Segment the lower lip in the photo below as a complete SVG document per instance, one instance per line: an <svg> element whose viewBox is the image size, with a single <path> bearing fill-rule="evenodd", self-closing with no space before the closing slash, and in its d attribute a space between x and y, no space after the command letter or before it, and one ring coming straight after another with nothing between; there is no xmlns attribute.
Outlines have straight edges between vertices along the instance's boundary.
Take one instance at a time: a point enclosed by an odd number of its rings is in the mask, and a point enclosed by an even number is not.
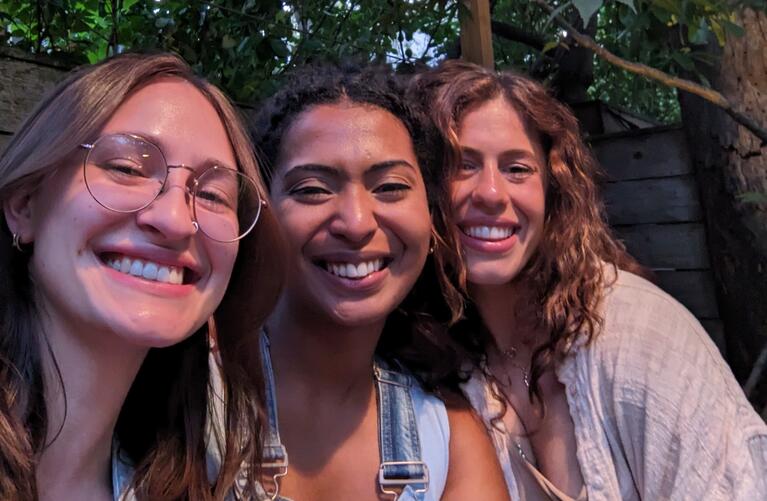
<svg viewBox="0 0 767 501"><path fill-rule="evenodd" d="M166 297L183 297L195 290L195 286L191 284L171 284L144 279L144 278L120 272L102 263L108 275L116 281L124 284L152 295Z"/></svg>
<svg viewBox="0 0 767 501"><path fill-rule="evenodd" d="M344 278L329 272L323 268L317 267L322 274L332 283L336 286L344 290L355 292L366 292L375 289L384 279L388 271L388 267L382 269L378 271L369 274L363 278L357 279Z"/></svg>
<svg viewBox="0 0 767 501"><path fill-rule="evenodd" d="M460 239L461 243L467 247L480 252L491 254L498 254L506 252L513 248L517 241L517 233L512 234L511 236L502 240L491 241L489 240L484 240L472 237L459 230Z"/></svg>

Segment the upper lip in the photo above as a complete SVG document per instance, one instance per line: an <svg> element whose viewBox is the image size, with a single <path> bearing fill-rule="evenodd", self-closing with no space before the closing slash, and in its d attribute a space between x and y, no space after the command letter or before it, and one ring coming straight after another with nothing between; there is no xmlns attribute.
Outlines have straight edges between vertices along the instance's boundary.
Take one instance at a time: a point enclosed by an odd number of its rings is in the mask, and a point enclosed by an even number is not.
<svg viewBox="0 0 767 501"><path fill-rule="evenodd" d="M157 264L189 269L195 277L200 277L203 273L202 267L193 257L186 254L179 254L178 252L166 249L154 247L132 247L109 246L97 249L97 254L113 253L127 256L136 259L140 259L157 263Z"/></svg>

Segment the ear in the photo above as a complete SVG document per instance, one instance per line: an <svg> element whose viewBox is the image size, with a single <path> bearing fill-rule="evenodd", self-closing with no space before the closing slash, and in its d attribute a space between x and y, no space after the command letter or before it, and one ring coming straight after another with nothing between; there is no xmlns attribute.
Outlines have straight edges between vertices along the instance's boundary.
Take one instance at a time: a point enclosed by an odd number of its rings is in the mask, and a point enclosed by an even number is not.
<svg viewBox="0 0 767 501"><path fill-rule="evenodd" d="M20 243L28 243L34 241L33 212L33 190L31 186L25 185L16 188L3 202L3 210L6 223L11 233L19 235Z"/></svg>

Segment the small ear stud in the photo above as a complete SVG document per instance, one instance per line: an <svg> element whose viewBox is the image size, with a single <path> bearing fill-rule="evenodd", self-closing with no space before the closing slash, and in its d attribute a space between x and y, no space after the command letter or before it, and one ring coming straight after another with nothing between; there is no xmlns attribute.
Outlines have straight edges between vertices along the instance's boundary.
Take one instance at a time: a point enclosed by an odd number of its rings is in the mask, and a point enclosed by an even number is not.
<svg viewBox="0 0 767 501"><path fill-rule="evenodd" d="M20 252L24 252L21 246L20 238L19 234L15 233L13 233L12 239L12 246L17 250Z"/></svg>

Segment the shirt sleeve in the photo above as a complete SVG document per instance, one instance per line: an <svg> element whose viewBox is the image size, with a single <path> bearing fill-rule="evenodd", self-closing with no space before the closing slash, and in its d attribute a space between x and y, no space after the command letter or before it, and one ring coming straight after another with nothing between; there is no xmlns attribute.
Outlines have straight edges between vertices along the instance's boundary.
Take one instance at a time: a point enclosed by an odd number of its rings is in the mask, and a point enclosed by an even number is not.
<svg viewBox="0 0 767 501"><path fill-rule="evenodd" d="M601 370L609 381L603 388L604 417L613 422L615 440L611 444L612 453L627 465L641 498L649 500L767 500L767 426L754 411L718 350L695 318L672 298L648 283L636 287L624 286L622 292L611 298L605 320L605 330L599 341Z"/></svg>

